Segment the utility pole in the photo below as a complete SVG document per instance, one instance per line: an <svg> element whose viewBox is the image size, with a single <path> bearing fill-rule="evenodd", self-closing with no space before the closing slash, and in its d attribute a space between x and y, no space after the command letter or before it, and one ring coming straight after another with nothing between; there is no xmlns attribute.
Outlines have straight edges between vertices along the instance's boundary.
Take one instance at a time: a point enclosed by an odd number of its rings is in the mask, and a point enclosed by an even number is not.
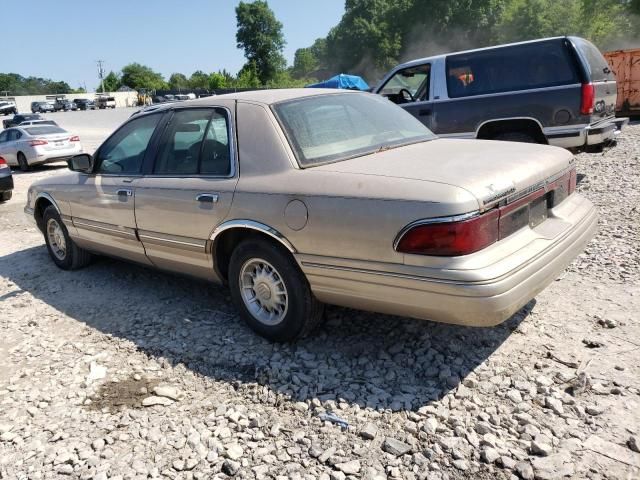
<svg viewBox="0 0 640 480"><path fill-rule="evenodd" d="M104 93L104 85L103 81L104 77L104 72L103 65L104 61L103 60L99 60L97 61L98 69L98 74L100 81L101 88L101 92Z"/></svg>

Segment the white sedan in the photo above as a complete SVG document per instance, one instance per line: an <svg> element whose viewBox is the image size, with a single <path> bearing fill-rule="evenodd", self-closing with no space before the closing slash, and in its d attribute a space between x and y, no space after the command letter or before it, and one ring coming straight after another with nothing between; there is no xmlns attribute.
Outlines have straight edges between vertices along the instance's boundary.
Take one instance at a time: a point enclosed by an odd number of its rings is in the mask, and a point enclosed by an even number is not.
<svg viewBox="0 0 640 480"><path fill-rule="evenodd" d="M28 171L32 166L63 161L82 152L82 147L79 137L55 125L42 125L22 126L6 129L0 133L0 154L10 166L19 166L22 171Z"/></svg>

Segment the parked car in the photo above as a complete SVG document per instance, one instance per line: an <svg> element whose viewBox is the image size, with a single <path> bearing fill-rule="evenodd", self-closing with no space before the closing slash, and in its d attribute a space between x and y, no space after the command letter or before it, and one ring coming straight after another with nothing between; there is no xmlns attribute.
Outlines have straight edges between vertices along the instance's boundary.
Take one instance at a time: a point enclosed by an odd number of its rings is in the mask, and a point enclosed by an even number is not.
<svg viewBox="0 0 640 480"><path fill-rule="evenodd" d="M21 126L8 129L0 132L0 154L10 166L18 166L23 171L29 171L32 166L64 161L77 154L83 152L79 137L57 126L46 125L36 126Z"/></svg>
<svg viewBox="0 0 640 480"><path fill-rule="evenodd" d="M14 187L13 179L11 170L6 161L1 155L0 157L0 203L10 200L12 196L12 191Z"/></svg>
<svg viewBox="0 0 640 480"><path fill-rule="evenodd" d="M20 123L19 126L23 127L27 126L42 125L59 125L54 121L52 120L38 119L34 120L27 120Z"/></svg>
<svg viewBox="0 0 640 480"><path fill-rule="evenodd" d="M375 90L404 108L441 137L490 139L540 143L572 148L606 144L612 141L628 122L628 118L615 118L616 80L603 56L593 44L579 37L557 37L435 56L412 61L398 66L387 74Z"/></svg>
<svg viewBox="0 0 640 480"><path fill-rule="evenodd" d="M38 120L44 120L39 114L16 114L11 119L7 120L3 120L3 127L5 129L20 125L24 122Z"/></svg>
<svg viewBox="0 0 640 480"><path fill-rule="evenodd" d="M5 115L14 114L14 115L18 113L15 103L8 101L0 101L0 114Z"/></svg>
<svg viewBox="0 0 640 480"><path fill-rule="evenodd" d="M74 99L73 101L76 105L79 111L80 110L95 110L96 107L94 101L89 99Z"/></svg>
<svg viewBox="0 0 640 480"><path fill-rule="evenodd" d="M572 153L555 147L505 142L439 139L407 112L378 95L335 90L285 89L237 93L170 105L131 117L98 148L94 156L83 154L70 159L71 173L34 181L29 191L25 211L43 232L50 256L57 266L68 271L86 265L96 252L228 284L235 304L252 329L271 340L289 341L310 331L322 316L322 302L462 325L491 326L508 319L562 272L594 235L598 213L588 199L575 192L576 170Z"/></svg>
<svg viewBox="0 0 640 480"><path fill-rule="evenodd" d="M68 111L77 110L78 108L75 103L67 99L56 99L55 103L54 104L54 110L57 111Z"/></svg>
<svg viewBox="0 0 640 480"><path fill-rule="evenodd" d="M31 105L31 112L34 113L39 113L54 112L55 110L53 104L49 102L38 101L36 102L32 102Z"/></svg>
<svg viewBox="0 0 640 480"><path fill-rule="evenodd" d="M110 96L97 96L95 102L97 108L102 109L111 108L115 109L116 107L116 102L114 97Z"/></svg>

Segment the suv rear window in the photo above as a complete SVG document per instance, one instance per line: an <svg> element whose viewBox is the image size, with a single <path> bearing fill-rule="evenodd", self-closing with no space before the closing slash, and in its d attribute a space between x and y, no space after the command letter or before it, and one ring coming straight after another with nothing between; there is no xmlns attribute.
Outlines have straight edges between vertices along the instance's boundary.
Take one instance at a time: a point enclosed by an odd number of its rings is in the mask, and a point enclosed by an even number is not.
<svg viewBox="0 0 640 480"><path fill-rule="evenodd" d="M586 65L591 81L598 81L615 80L614 74L611 70L607 62L599 50L590 42L581 38L573 37L572 40L574 44L586 63Z"/></svg>
<svg viewBox="0 0 640 480"><path fill-rule="evenodd" d="M580 83L576 65L566 44L566 39L562 38L538 42L502 47L448 56L446 62L448 92L450 97L454 98L485 94L506 92L565 85Z"/></svg>

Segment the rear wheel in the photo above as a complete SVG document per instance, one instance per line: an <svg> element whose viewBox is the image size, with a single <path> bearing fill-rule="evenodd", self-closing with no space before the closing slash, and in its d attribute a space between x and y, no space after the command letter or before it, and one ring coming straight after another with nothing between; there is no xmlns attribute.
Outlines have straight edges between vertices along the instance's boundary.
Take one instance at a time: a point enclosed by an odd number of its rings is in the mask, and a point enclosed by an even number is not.
<svg viewBox="0 0 640 480"><path fill-rule="evenodd" d="M493 137L494 140L505 141L517 142L524 143L537 143L535 138L527 133L521 132L506 132L504 133L500 133Z"/></svg>
<svg viewBox="0 0 640 480"><path fill-rule="evenodd" d="M19 152L17 156L18 162L20 169L24 172L28 172L31 168L25 156L22 152Z"/></svg>
<svg viewBox="0 0 640 480"><path fill-rule="evenodd" d="M279 246L260 238L246 240L236 247L232 254L229 267L229 281L232 299L249 327L262 336L272 341L283 342L291 341L309 334L322 320L323 306L313 295L307 280L289 253Z"/></svg>
<svg viewBox="0 0 640 480"><path fill-rule="evenodd" d="M43 216L44 236L48 251L55 264L60 268L66 270L73 270L81 268L89 264L92 258L92 254L77 246L69 236L67 229L55 207L50 206L45 209Z"/></svg>

